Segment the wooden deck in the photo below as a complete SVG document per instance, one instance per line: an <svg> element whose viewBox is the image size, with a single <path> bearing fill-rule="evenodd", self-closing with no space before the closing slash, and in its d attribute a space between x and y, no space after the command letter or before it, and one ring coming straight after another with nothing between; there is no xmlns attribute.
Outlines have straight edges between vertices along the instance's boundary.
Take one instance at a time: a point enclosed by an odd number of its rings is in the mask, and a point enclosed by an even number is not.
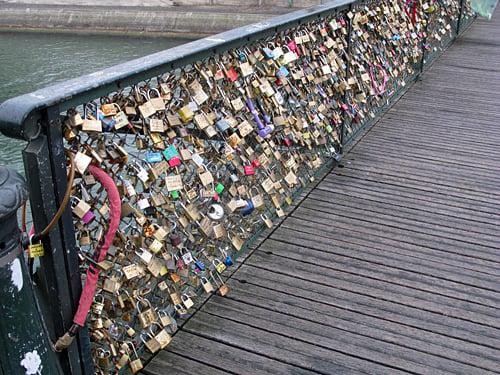
<svg viewBox="0 0 500 375"><path fill-rule="evenodd" d="M489 374L500 371L500 12L491 21L477 20L467 32L454 43L424 75L350 150L342 162L344 167L331 170L314 188L309 190L287 218L259 243L228 281L230 292L226 297L214 296L208 299L183 327L170 345L147 365L144 374L377 374Z"/></svg>

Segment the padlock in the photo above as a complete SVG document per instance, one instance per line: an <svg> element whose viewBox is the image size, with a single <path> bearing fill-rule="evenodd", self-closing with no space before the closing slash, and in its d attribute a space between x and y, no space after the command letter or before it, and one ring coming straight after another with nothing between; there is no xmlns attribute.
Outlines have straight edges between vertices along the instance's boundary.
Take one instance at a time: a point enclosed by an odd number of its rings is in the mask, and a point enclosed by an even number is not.
<svg viewBox="0 0 500 375"><path fill-rule="evenodd" d="M95 217L91 210L91 206L83 200L76 197L72 197L72 205L71 203L73 213L77 216L86 224L90 223Z"/></svg>
<svg viewBox="0 0 500 375"><path fill-rule="evenodd" d="M118 361L115 366L117 370L121 370L129 361L129 357L128 353L123 353Z"/></svg>
<svg viewBox="0 0 500 375"><path fill-rule="evenodd" d="M224 282L221 277L218 273L214 273L216 274L211 274L221 296L225 296L228 292L228 288L226 284Z"/></svg>
<svg viewBox="0 0 500 375"><path fill-rule="evenodd" d="M249 215L254 209L254 207L253 203L249 200L243 202L247 203L246 204L245 208L240 211L243 216Z"/></svg>
<svg viewBox="0 0 500 375"><path fill-rule="evenodd" d="M95 296L93 301L90 307L90 309L93 313L97 315L101 315L103 311L104 307L104 297L101 295L99 294Z"/></svg>
<svg viewBox="0 0 500 375"><path fill-rule="evenodd" d="M227 267L226 266L224 263L219 260L220 259L214 258L216 259L213 259L212 263L214 266L217 272L220 274L225 271Z"/></svg>
<svg viewBox="0 0 500 375"><path fill-rule="evenodd" d="M90 232L87 230L78 233L77 237L78 241L78 245L83 246L87 246L91 244Z"/></svg>
<svg viewBox="0 0 500 375"><path fill-rule="evenodd" d="M235 232L229 231L228 232L228 236L231 242L231 243L236 250L239 251L243 248L244 242L243 238L238 234L233 233Z"/></svg>
<svg viewBox="0 0 500 375"><path fill-rule="evenodd" d="M183 263L182 257L181 259L178 255L174 255L174 257L176 264L179 269L179 270L183 270L185 266L184 261Z"/></svg>
<svg viewBox="0 0 500 375"><path fill-rule="evenodd" d="M149 327L153 322L157 321L158 317L157 317L156 313L151 306L151 304L147 299L143 298L142 299L139 303L138 301L136 305L138 313L138 318L140 322L143 329L145 329ZM140 310L142 309L138 306L142 306L142 301L146 301L146 308L142 307L143 311Z"/></svg>
<svg viewBox="0 0 500 375"><path fill-rule="evenodd" d="M263 196L260 192L257 186L253 186L250 190L249 193L251 202L254 208L260 211L266 210L265 209L265 202ZM254 192L256 191L257 193Z"/></svg>
<svg viewBox="0 0 500 375"><path fill-rule="evenodd" d="M166 330L166 329L159 324L157 323L153 323L150 328L150 332L154 337L155 340L159 343L160 347L160 349L163 349L172 341L172 337L170 335Z"/></svg>
<svg viewBox="0 0 500 375"><path fill-rule="evenodd" d="M263 214L259 215L266 226L267 228L271 229L273 226L273 222L267 215Z"/></svg>
<svg viewBox="0 0 500 375"><path fill-rule="evenodd" d="M160 344L156 338L150 333L146 331L142 331L140 335L140 339L144 344L144 345L153 355L157 352L161 349L162 349Z"/></svg>
<svg viewBox="0 0 500 375"><path fill-rule="evenodd" d="M114 270L110 276L106 277L103 283L103 290L112 294L114 294L120 289L121 285L121 278L123 277L123 273L119 270Z"/></svg>
<svg viewBox="0 0 500 375"><path fill-rule="evenodd" d="M196 265L197 272L203 271L205 270L205 266L200 260L196 260L195 263L195 267Z"/></svg>
<svg viewBox="0 0 500 375"><path fill-rule="evenodd" d="M182 240L179 232L172 232L171 233L169 236L170 244L171 242L172 246L177 247L181 245L182 244Z"/></svg>
<svg viewBox="0 0 500 375"><path fill-rule="evenodd" d="M188 312L185 308L183 304L177 304L173 306L179 318L181 318L185 317L188 313Z"/></svg>
<svg viewBox="0 0 500 375"><path fill-rule="evenodd" d="M186 247L182 248L180 253L182 258L183 263L187 266L188 265L194 262L194 261L193 257L191 253Z"/></svg>
<svg viewBox="0 0 500 375"><path fill-rule="evenodd" d="M223 118L220 118L215 124L216 128L222 133L226 132L230 127L230 126L227 121Z"/></svg>
<svg viewBox="0 0 500 375"><path fill-rule="evenodd" d="M230 266L234 265L234 262L227 250L227 248L225 249L221 249L221 252L224 258L223 262L226 266Z"/></svg>
<svg viewBox="0 0 500 375"><path fill-rule="evenodd" d="M255 173L253 165L245 165L244 167L245 175L253 175Z"/></svg>
<svg viewBox="0 0 500 375"><path fill-rule="evenodd" d="M127 335L130 337L134 337L136 333L136 331L131 327L127 325L125 325Z"/></svg>
<svg viewBox="0 0 500 375"><path fill-rule="evenodd" d="M143 365L141 360L137 353L137 352L133 343L131 341L129 344L132 348L136 359L132 360L132 358L129 358L130 364L130 370L133 372L131 373L136 373L142 369L143 369Z"/></svg>
<svg viewBox="0 0 500 375"><path fill-rule="evenodd" d="M176 288L175 290L175 286L173 292L167 285L167 292L171 301L173 305L177 305L182 303L182 301L178 292Z"/></svg>
<svg viewBox="0 0 500 375"><path fill-rule="evenodd" d="M149 265L151 262L153 258L153 254L146 249L144 248L139 248L135 250L135 252L136 254L145 265Z"/></svg>
<svg viewBox="0 0 500 375"><path fill-rule="evenodd" d="M109 351L105 351L104 349L100 348L97 349L98 364L101 369L104 369L109 367L111 363L110 361L110 357L111 355Z"/></svg>
<svg viewBox="0 0 500 375"><path fill-rule="evenodd" d="M157 313L158 317L159 315L159 320L162 326L165 327L172 325L173 325L172 319L166 310L159 310Z"/></svg>
<svg viewBox="0 0 500 375"><path fill-rule="evenodd" d="M187 122L193 119L194 115L195 115L193 111L190 107L189 105L186 105L184 106L178 110L178 114L180 115L181 119L183 122Z"/></svg>
<svg viewBox="0 0 500 375"><path fill-rule="evenodd" d="M194 303L190 297L185 293L181 295L181 299L184 306L185 306L186 310L189 310L193 305L194 307Z"/></svg>
<svg viewBox="0 0 500 375"><path fill-rule="evenodd" d="M221 220L224 216L224 209L222 205L218 204L211 204L208 209L207 216L212 220L217 221Z"/></svg>
<svg viewBox="0 0 500 375"><path fill-rule="evenodd" d="M214 290L214 288L212 284L207 277L202 277L201 276L200 281L204 290L206 294L213 292Z"/></svg>
<svg viewBox="0 0 500 375"><path fill-rule="evenodd" d="M93 320L92 324L92 328L95 330L98 330L103 328L103 321L101 317L99 315L97 318Z"/></svg>

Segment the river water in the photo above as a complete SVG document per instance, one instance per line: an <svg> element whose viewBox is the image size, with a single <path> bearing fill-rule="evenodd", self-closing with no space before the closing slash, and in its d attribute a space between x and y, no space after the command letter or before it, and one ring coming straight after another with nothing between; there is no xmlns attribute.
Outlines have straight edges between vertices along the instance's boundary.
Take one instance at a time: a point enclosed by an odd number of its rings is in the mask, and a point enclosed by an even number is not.
<svg viewBox="0 0 500 375"><path fill-rule="evenodd" d="M24 94L67 79L73 78L130 60L179 45L191 41L187 39L153 36L104 35L34 32L16 32L0 32L0 103L9 98ZM0 134L0 165L13 168L24 174L22 162L22 150L27 144L23 141L10 139Z"/></svg>

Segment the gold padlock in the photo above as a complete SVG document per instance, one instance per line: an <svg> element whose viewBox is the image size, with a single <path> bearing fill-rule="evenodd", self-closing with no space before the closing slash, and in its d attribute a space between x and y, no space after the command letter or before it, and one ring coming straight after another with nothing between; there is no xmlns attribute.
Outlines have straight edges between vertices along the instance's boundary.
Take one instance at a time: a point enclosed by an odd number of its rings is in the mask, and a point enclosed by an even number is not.
<svg viewBox="0 0 500 375"><path fill-rule="evenodd" d="M157 323L155 323L150 327L150 331L154 338L159 344L160 345L160 349L164 349L172 340L172 338L168 332L161 325ZM154 331L154 327L159 327L159 331L155 333Z"/></svg>
<svg viewBox="0 0 500 375"><path fill-rule="evenodd" d="M143 329L145 329L149 327L152 323L158 320L158 318L156 312L152 309L151 304L147 299L143 298L138 302L137 303L137 310L139 311L138 316L140 322ZM147 308L146 306L146 310L143 306L142 308L145 311L141 311L142 302L143 301L145 301Z"/></svg>
<svg viewBox="0 0 500 375"><path fill-rule="evenodd" d="M180 115L181 119L183 122L187 122L193 119L194 115L195 115L191 108L187 105L184 106L178 110L178 114Z"/></svg>
<svg viewBox="0 0 500 375"><path fill-rule="evenodd" d="M137 359L131 360L133 359L129 357L130 364L130 368L133 373L136 373L142 369L143 369L143 365L141 360L137 353L135 346L132 342L128 342L129 347L131 347L133 351L136 358Z"/></svg>
<svg viewBox="0 0 500 375"><path fill-rule="evenodd" d="M162 350L161 345L158 341L153 335L148 332L142 332L140 336L141 341L142 341L147 349L153 354L157 353L161 348Z"/></svg>

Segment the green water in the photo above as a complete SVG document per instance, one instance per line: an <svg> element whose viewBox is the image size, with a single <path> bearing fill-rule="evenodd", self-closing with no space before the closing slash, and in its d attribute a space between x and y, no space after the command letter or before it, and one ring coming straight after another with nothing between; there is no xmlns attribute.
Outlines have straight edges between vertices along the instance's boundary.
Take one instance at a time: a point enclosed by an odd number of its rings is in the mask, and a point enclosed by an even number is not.
<svg viewBox="0 0 500 375"><path fill-rule="evenodd" d="M9 98L24 94L67 79L73 78L100 70L104 68L166 49L188 42L190 40L158 36L154 37L103 35L33 32L0 32L0 103ZM23 168L21 151L26 146L25 142L7 138L0 134L0 165L10 167L22 172Z"/></svg>

